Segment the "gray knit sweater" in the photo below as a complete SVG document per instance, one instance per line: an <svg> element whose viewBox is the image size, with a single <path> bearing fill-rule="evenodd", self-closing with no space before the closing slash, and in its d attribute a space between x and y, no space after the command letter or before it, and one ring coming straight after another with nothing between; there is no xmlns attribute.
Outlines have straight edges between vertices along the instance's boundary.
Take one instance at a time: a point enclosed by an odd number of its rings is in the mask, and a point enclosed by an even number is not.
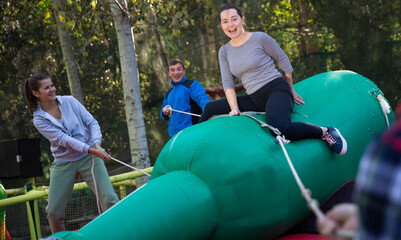
<svg viewBox="0 0 401 240"><path fill-rule="evenodd" d="M294 71L287 56L274 39L264 32L253 32L251 37L246 42L239 46L233 47L229 41L219 49L219 58L220 68L224 90L231 88L234 88L234 79L233 75L239 78L248 94L252 94L269 82L281 76L280 72L276 68L273 61L277 61L279 67L284 73L288 73Z"/></svg>

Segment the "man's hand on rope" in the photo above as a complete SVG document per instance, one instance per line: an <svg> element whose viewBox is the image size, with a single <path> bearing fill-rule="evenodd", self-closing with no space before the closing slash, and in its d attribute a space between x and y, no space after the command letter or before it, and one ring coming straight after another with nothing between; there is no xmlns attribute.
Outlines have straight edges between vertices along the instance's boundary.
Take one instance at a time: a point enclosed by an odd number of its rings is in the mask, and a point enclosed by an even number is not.
<svg viewBox="0 0 401 240"><path fill-rule="evenodd" d="M166 105L163 109L162 111L163 115L167 117L167 116L170 117L171 117L172 113L171 109L172 109L170 105Z"/></svg>

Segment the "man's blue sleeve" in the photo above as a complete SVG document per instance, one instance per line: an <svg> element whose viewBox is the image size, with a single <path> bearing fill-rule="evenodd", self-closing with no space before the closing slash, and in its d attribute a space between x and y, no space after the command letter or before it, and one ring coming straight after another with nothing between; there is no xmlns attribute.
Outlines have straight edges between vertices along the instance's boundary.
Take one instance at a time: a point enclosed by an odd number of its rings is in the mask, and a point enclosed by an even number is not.
<svg viewBox="0 0 401 240"><path fill-rule="evenodd" d="M190 90L190 95L193 100L201 107L202 111L204 110L205 106L210 100L208 96L207 97L206 92L203 86L198 81L194 81L191 85Z"/></svg>

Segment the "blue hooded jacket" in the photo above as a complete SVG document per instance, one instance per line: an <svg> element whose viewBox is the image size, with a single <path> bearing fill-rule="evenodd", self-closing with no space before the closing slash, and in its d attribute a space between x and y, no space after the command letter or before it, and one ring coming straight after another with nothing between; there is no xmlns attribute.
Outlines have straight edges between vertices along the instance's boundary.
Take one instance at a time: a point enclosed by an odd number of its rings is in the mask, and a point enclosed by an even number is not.
<svg viewBox="0 0 401 240"><path fill-rule="evenodd" d="M166 99L166 94L164 95L164 99L162 109L167 105L170 105L173 109L186 112L191 112L190 99L192 98L198 105L203 111L205 106L210 100L206 94L204 87L197 81L195 81L191 84L189 88L182 84L189 79L184 76L180 82L176 83L173 81L171 81L172 88ZM172 113L171 117L164 117L161 109L160 114L162 119L170 121L169 122L168 132L170 137L174 136L178 132L192 125L192 119L191 115L175 112Z"/></svg>

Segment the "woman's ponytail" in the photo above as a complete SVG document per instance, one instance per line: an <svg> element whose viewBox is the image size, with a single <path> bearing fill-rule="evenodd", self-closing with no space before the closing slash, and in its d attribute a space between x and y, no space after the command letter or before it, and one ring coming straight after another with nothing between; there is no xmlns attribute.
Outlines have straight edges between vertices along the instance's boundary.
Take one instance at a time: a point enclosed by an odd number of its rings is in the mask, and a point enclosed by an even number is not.
<svg viewBox="0 0 401 240"><path fill-rule="evenodd" d="M35 90L35 91L39 91L40 85L40 81L49 78L47 75L41 74L35 74L25 80L24 85L24 96L29 110L31 114L37 109L38 105L38 101L37 97L33 95L32 91Z"/></svg>

